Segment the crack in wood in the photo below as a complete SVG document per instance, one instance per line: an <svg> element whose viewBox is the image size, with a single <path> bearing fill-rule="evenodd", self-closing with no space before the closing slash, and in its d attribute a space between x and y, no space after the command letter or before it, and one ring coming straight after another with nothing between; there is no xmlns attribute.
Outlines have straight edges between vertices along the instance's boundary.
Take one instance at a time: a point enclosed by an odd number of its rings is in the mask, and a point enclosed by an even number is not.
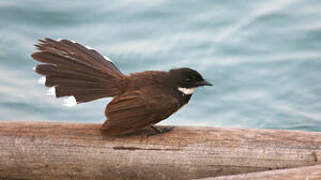
<svg viewBox="0 0 321 180"><path fill-rule="evenodd" d="M175 148L177 149L173 148L164 148L166 149L158 148L142 148L130 146L127 147L123 146L116 146L112 148L115 150L128 150L132 151L139 150L144 150L159 151L178 151L182 149Z"/></svg>

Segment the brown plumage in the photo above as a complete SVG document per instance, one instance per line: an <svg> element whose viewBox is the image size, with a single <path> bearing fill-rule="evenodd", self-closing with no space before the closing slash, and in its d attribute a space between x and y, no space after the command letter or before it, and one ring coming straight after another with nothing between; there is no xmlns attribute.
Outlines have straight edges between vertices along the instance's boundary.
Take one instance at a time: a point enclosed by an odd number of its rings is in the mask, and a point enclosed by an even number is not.
<svg viewBox="0 0 321 180"><path fill-rule="evenodd" d="M149 71L134 73L127 75L122 74L114 64L106 59L93 49L89 49L77 43L67 40L53 40L48 38L39 41L36 46L39 51L32 54L32 58L42 63L37 65L35 71L40 74L46 77L45 85L48 87L55 87L56 97L70 96L74 96L77 102L80 103L91 101L105 97L114 97L112 101L106 106L105 113L107 119L101 129L108 135L119 135L131 133L143 128L151 126L168 117L189 101L193 88L211 84L204 80L200 74L192 69L186 68L174 69L168 72L160 71Z"/></svg>

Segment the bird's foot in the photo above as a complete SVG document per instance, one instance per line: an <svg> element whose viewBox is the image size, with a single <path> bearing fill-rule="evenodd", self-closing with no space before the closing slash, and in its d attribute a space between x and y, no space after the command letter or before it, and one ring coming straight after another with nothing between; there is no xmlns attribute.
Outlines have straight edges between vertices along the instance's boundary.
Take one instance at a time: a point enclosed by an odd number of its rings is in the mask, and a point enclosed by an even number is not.
<svg viewBox="0 0 321 180"><path fill-rule="evenodd" d="M169 127L159 128L154 127L156 126L151 126L151 127L153 131L148 134L148 136L151 136L164 133L168 132L173 129L173 127Z"/></svg>

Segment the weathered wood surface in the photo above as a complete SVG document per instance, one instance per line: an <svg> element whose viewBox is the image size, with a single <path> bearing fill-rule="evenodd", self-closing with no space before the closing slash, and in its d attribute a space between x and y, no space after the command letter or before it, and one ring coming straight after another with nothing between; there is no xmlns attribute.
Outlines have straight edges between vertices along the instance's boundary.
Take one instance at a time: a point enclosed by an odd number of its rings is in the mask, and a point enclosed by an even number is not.
<svg viewBox="0 0 321 180"><path fill-rule="evenodd" d="M147 131L132 136L115 138L104 136L99 129L101 124L61 123L31 122L18 122L0 121L0 178L31 179L116 179L187 179L211 177L284 168L321 164L321 133L313 132L243 129L204 127L175 127L168 133L152 136L147 136Z"/></svg>
<svg viewBox="0 0 321 180"><path fill-rule="evenodd" d="M256 172L244 174L227 176L216 177L212 178L208 178L198 179L199 180L320 180L321 178L321 165L317 165L313 166L308 166L296 168L277 170L270 171Z"/></svg>

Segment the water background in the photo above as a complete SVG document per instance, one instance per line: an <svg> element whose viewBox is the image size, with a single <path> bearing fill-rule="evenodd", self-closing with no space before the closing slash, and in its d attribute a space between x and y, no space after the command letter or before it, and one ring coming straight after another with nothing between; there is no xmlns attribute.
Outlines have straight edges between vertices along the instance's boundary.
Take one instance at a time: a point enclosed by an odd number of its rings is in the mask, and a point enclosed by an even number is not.
<svg viewBox="0 0 321 180"><path fill-rule="evenodd" d="M111 99L103 99L71 108L62 106L64 100L45 95L47 88L36 83L40 76L31 71L36 62L31 60L30 54L35 51L34 45L37 40L46 37L55 38L67 38L92 47L112 59L122 72L127 73L146 70L166 70L179 67L191 67L202 73L215 86L198 89L194 94L189 104L160 124L206 126L287 129L321 131L321 0L296 0L242 1L228 0L224 1L158 0L154 1L144 0L110 1L84 1L0 0L0 120L21 121L100 122L105 121L104 108Z"/></svg>

